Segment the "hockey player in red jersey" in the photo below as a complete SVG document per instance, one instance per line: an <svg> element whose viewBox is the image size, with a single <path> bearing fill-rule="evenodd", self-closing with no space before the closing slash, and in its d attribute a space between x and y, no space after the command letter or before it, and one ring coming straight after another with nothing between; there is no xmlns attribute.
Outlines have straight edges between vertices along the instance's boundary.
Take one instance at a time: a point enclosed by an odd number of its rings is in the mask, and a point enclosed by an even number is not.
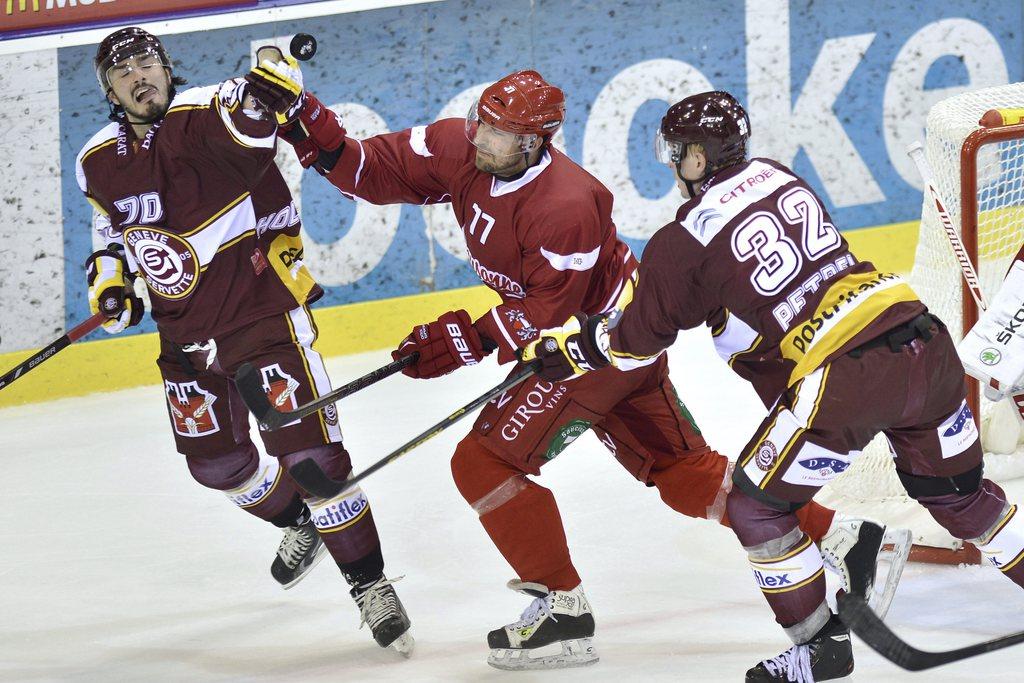
<svg viewBox="0 0 1024 683"><path fill-rule="evenodd" d="M310 96L299 118L310 139L295 145L301 163L314 167L347 196L375 203L450 203L464 234L473 268L482 281L502 298L500 303L474 322L464 310L447 312L435 321L416 326L394 353L396 358L417 351L420 360L405 373L420 378L436 377L479 362L495 348L499 363L515 362L519 350L537 337L538 329L558 323L576 309L595 316L608 312L634 279L638 261L618 238L611 218L612 196L603 185L549 143L564 119L564 95L533 70L508 75L486 89L465 119L449 119L363 140L348 138L339 121ZM470 433L461 441L451 461L454 482L518 577L509 586L534 598L520 620L489 633L490 664L507 669L576 666L597 661L592 641L594 618L571 558L553 493L528 478L585 431L592 428L624 468L641 483L656 487L665 503L683 514L726 522L722 507L728 488L728 460L708 447L669 379L663 357L634 373L611 368L568 383L530 379L485 407ZM812 504L801 511L802 529L819 539L831 525L833 511Z"/></svg>
<svg viewBox="0 0 1024 683"><path fill-rule="evenodd" d="M111 123L94 135L77 157L77 178L94 211L94 222L107 247L89 256L87 264L90 307L110 316L105 329L115 333L139 321L144 310L132 287L136 274L146 283L160 340L159 366L177 447L194 478L202 485L221 491L240 508L285 530L270 573L286 589L301 580L328 551L350 584L351 593L379 645L410 653L409 620L384 572L380 541L366 497L358 488L330 500L309 497L289 471L294 464L310 458L342 480L352 471L335 412L330 410L261 436L270 457L261 457L249 436L248 414L230 378L241 363L249 361L261 370L267 392L276 404L294 406L331 390L322 358L312 346L317 334L309 305L323 293L301 261L300 219L284 180L274 164L277 124L303 105L302 79L295 60L261 62L248 75L212 86L177 91L185 81L173 75L172 64L160 40L138 27L117 30L102 41L95 56L96 74L111 110Z"/></svg>
<svg viewBox="0 0 1024 683"><path fill-rule="evenodd" d="M1014 582L1024 586L1024 522L998 485L982 477L982 452L975 422L966 402L962 368L949 334L902 279L855 258L811 187L785 166L767 159L745 159L750 124L741 105L727 92L709 92L689 97L668 109L656 141L660 161L672 167L685 200L673 221L659 230L647 244L636 288L611 318L580 312L561 327L540 332L540 341L525 349L524 359L542 357L549 382L609 365L638 372L658 362L679 331L717 319L723 327L717 331L738 362L733 367L752 381L770 409L739 458L726 510L769 605L795 645L779 656L764 660L747 672L746 681L820 681L845 676L854 668L849 632L826 605L822 555L797 523L797 515L819 489L844 470L877 432L884 432L891 445L898 474L909 495L918 500L949 533L978 545L984 555ZM832 563L848 574L883 530L866 521L848 530L848 538L833 548Z"/></svg>

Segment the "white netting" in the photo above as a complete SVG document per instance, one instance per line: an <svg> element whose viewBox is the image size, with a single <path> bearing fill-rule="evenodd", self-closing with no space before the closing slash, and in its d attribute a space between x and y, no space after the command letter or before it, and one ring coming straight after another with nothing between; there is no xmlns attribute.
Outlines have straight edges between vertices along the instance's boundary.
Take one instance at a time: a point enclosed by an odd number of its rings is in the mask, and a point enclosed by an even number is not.
<svg viewBox="0 0 1024 683"><path fill-rule="evenodd" d="M990 299L1001 284L1009 263L1024 240L1024 138L982 146L977 156L977 193L978 273L983 292ZM846 511L869 515L913 530L916 544L956 548L960 544L937 525L923 509L907 497L895 473L884 438L879 436L852 467L818 495L818 500ZM955 226L961 227L961 148L966 137L980 128L978 121L988 109L1024 107L1024 82L961 94L937 103L927 115L926 153L933 172L933 182L940 193ZM924 196L920 235L910 282L926 305L946 323L955 339L962 338L962 276L933 204ZM1024 453L1017 452L1021 432L1014 408L1007 400L996 404L981 398L981 423L986 456L986 476L997 482L1024 475Z"/></svg>

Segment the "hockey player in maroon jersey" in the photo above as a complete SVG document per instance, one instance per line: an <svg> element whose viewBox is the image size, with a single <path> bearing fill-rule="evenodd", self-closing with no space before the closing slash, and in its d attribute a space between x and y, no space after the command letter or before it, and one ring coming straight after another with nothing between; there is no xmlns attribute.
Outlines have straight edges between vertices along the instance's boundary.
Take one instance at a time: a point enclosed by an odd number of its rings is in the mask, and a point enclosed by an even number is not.
<svg viewBox="0 0 1024 683"><path fill-rule="evenodd" d="M564 95L533 70L508 75L486 89L466 119L449 119L363 140L347 138L338 118L309 96L298 118L311 137L295 146L301 163L313 166L348 197L376 203L450 203L464 234L475 273L502 301L475 322L464 309L445 313L436 321L416 326L394 353L396 358L417 351L420 359L405 374L429 379L478 362L496 347L499 363L516 362L518 350L536 338L540 328L559 323L575 309L597 316L610 310L635 276L637 261L617 235L611 219L612 196L604 186L549 143L564 119ZM529 380L486 406L471 431L458 446L451 463L456 485L518 577L508 585L534 599L519 620L488 634L491 665L511 669L576 666L594 662L594 618L569 552L553 493L528 478L591 427L628 472L645 485L657 487L664 502L683 514L726 522L722 507L728 488L728 460L708 447L668 378L664 358L638 372L626 373L613 368L570 382ZM816 539L826 533L834 513L812 504L801 511L803 528Z"/></svg>
<svg viewBox="0 0 1024 683"><path fill-rule="evenodd" d="M542 375L552 382L605 366L640 372L660 360L679 332L717 318L739 372L750 379L771 410L740 455L726 506L732 527L749 556L755 579L795 646L747 671L746 681L815 681L846 676L854 668L849 632L826 605L822 555L797 523L796 515L822 486L844 470L877 432L885 433L893 450L897 472L906 489L954 536L974 542L988 559L1018 585L1024 585L1024 521L999 486L982 477L982 452L974 419L966 403L962 367L948 333L901 278L855 258L811 188L787 167L767 159L745 159L750 124L741 105L727 92L695 94L671 107L662 122L657 141L659 160L673 168L685 201L673 221L659 230L647 244L636 290L623 297L621 311L610 317L578 313L560 328L541 331L541 340L524 350L524 360L540 356L546 365ZM843 572L864 561L863 548L875 545L882 529L867 521L849 530L848 538L834 547L832 561Z"/></svg>
<svg viewBox="0 0 1024 683"><path fill-rule="evenodd" d="M352 595L378 643L409 655L413 646L408 619L390 581L384 575L380 541L365 495L358 489L329 500L310 497L289 471L294 464L310 458L342 480L352 471L335 412L323 412L261 436L270 457L261 457L249 436L248 414L230 378L242 362L250 361L262 371L267 390L275 404L293 406L331 390L323 360L313 347L316 331L309 305L323 293L301 261L300 220L283 178L273 163L278 123L302 106L302 79L295 60L262 62L244 77L208 87L177 90L185 81L173 75L171 61L159 39L133 26L110 34L99 46L95 60L96 75L111 108L111 122L88 141L77 158L77 176L82 190L95 209L94 221L108 247L91 255L87 263L90 306L110 316L106 329L115 333L140 320L143 306L132 287L136 274L146 282L162 348L158 359L177 447L198 483L223 492L241 509L286 530L270 573L287 589L303 578L328 551L351 586Z"/></svg>

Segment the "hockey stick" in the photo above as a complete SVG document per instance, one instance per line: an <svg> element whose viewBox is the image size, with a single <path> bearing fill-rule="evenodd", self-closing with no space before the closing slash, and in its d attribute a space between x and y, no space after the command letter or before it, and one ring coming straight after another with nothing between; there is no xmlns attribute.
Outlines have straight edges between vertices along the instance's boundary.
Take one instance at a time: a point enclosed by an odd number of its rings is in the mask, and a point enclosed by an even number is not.
<svg viewBox="0 0 1024 683"><path fill-rule="evenodd" d="M991 640L951 650L935 652L924 651L913 647L901 639L872 611L863 598L852 594L842 594L837 599L840 618L851 630L880 655L902 668L912 671L921 671L1000 649L1024 642L1024 631L1011 634Z"/></svg>
<svg viewBox="0 0 1024 683"><path fill-rule="evenodd" d="M2 389L55 354L99 327L107 320L107 316L102 313L98 312L37 352L27 359L0 377L0 389Z"/></svg>
<svg viewBox="0 0 1024 683"><path fill-rule="evenodd" d="M379 368L322 396L291 411L280 411L272 405L264 388L260 372L250 363L242 363L233 379L244 403L265 430L272 431L312 414L385 378L390 376L415 363L419 354L413 353Z"/></svg>
<svg viewBox="0 0 1024 683"><path fill-rule="evenodd" d="M977 305L983 310L987 309L987 302L980 286L977 273L955 228L942 197L932 181L932 172L921 142L915 142L907 147L907 153L915 164L933 201L948 240L963 274L965 280Z"/></svg>
<svg viewBox="0 0 1024 683"><path fill-rule="evenodd" d="M535 360L493 388L459 408L439 422L382 458L358 474L344 481L335 480L329 477L313 459L306 459L294 465L288 470L298 484L311 493L326 500L354 487L367 477L429 440L492 399L529 378L541 367L540 360Z"/></svg>

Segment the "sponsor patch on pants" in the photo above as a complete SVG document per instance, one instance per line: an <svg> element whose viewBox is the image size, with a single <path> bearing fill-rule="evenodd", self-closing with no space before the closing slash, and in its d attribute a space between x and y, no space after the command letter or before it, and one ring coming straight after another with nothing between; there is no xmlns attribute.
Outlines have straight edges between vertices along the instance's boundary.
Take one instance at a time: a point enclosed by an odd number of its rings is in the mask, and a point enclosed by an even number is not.
<svg viewBox="0 0 1024 683"><path fill-rule="evenodd" d="M782 478L786 482L797 485L819 487L826 485L836 477L848 469L853 457L859 452L847 453L839 453L815 444L805 442L790 464Z"/></svg>
<svg viewBox="0 0 1024 683"><path fill-rule="evenodd" d="M936 429L941 449L941 454L943 459L954 457L968 449L980 437L971 410L964 399L958 409Z"/></svg>

